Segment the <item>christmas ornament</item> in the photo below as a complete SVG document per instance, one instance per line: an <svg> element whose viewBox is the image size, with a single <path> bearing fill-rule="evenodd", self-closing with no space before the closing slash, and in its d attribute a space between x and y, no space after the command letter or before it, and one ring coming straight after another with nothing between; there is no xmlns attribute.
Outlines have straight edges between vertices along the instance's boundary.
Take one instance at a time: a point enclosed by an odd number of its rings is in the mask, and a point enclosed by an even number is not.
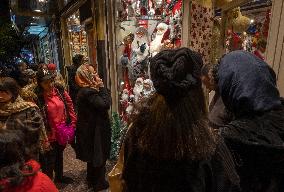
<svg viewBox="0 0 284 192"><path fill-rule="evenodd" d="M135 97L135 102L137 102L141 99L143 90L143 80L142 78L138 78L135 83L135 85L133 89L134 99Z"/></svg>
<svg viewBox="0 0 284 192"><path fill-rule="evenodd" d="M168 25L164 23L160 23L156 28L157 29L156 33L156 37L155 38L150 44L150 53L154 56L162 49L164 41L168 39L169 39L170 31L169 27Z"/></svg>

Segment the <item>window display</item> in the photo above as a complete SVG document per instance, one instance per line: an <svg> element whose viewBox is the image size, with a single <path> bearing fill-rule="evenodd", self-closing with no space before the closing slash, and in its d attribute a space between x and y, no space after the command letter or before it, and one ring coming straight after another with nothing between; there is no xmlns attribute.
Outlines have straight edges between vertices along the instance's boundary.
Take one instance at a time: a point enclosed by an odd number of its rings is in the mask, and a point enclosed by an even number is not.
<svg viewBox="0 0 284 192"><path fill-rule="evenodd" d="M225 52L227 53L234 50L245 50L253 53L260 58L264 60L264 57L266 49L266 43L268 35L269 25L270 21L271 11L272 2L268 0L263 0L259 2L254 1L243 6L236 8L229 12L227 18L226 32L225 30L226 35L225 44Z"/></svg>
<svg viewBox="0 0 284 192"><path fill-rule="evenodd" d="M77 54L81 54L85 56L86 57L88 57L88 52L87 35L85 30L84 29L84 25L83 27L80 23L79 12L78 10L76 13L71 16L67 19L68 33L69 34L71 57L75 56Z"/></svg>
<svg viewBox="0 0 284 192"><path fill-rule="evenodd" d="M149 60L162 50L177 48L181 46L182 10L182 0L119 0L117 3L117 25L116 34L117 44L118 72L118 78L120 85L120 90L117 90L121 93L120 100L120 106L121 116L124 121L127 122L128 116L131 114L133 102L138 102L141 98L146 97L152 92L154 91L149 72Z"/></svg>

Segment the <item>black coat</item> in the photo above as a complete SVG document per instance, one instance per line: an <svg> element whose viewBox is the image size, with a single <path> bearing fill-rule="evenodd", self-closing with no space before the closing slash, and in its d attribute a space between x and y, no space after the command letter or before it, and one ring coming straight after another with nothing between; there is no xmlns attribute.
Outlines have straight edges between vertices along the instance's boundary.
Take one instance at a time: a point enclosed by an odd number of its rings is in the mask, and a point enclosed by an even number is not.
<svg viewBox="0 0 284 192"><path fill-rule="evenodd" d="M276 86L276 75L267 63L250 53L242 51L235 51L228 54L221 59L218 72L218 83L221 96L227 109L233 113L234 119L228 124L220 128L221 133L224 138L227 145L233 154L238 165L237 169L239 174L241 187L243 192L284 192L284 106L279 95L279 92Z"/></svg>
<svg viewBox="0 0 284 192"><path fill-rule="evenodd" d="M69 90L69 94L74 104L75 109L77 109L76 100L77 95L80 88L76 83L75 80L76 73L77 71L77 67L76 67L73 65L67 68L68 72L68 82Z"/></svg>
<svg viewBox="0 0 284 192"><path fill-rule="evenodd" d="M238 173L240 175L242 192L280 192L284 191L284 183L283 185L284 176L284 106L280 109L279 109L264 113L264 114L252 117L245 117L234 120L229 124L220 129L222 134L225 139L226 143L231 150L236 161Z"/></svg>
<svg viewBox="0 0 284 192"><path fill-rule="evenodd" d="M110 92L106 88L102 88L98 91L90 88L80 88L77 99L78 113L78 118L76 130L76 152L77 158L85 162L91 162L95 168L104 165L110 154L111 138L111 126L108 111L110 107L111 103L111 99Z"/></svg>
<svg viewBox="0 0 284 192"><path fill-rule="evenodd" d="M188 159L180 160L171 159L165 160L158 160L142 152L137 147L136 139L126 137L124 152L124 163L123 178L125 182L125 192L239 192L239 178L236 172L232 158L229 151L221 139L215 153L210 158L202 160L192 160Z"/></svg>

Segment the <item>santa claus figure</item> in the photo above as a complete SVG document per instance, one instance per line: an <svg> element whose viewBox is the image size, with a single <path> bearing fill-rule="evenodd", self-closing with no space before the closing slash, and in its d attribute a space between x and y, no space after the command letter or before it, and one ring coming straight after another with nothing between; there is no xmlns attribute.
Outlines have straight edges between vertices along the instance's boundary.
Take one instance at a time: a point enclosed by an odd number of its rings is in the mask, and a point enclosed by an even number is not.
<svg viewBox="0 0 284 192"><path fill-rule="evenodd" d="M149 50L148 42L149 44L148 37L148 31L143 27L138 27L136 30L134 41L132 43L132 51L133 49L131 60L131 66L132 76L131 78L133 81L138 78L144 76L148 66L147 67L148 62Z"/></svg>
<svg viewBox="0 0 284 192"><path fill-rule="evenodd" d="M134 95L130 95L129 99L128 106L126 109L126 113L128 118L129 120L129 118L132 114L134 110L134 108L135 96Z"/></svg>
<svg viewBox="0 0 284 192"><path fill-rule="evenodd" d="M143 86L143 90L142 95L143 93L143 98L148 98L154 91L153 83L150 79L146 79L145 81L144 79Z"/></svg>
<svg viewBox="0 0 284 192"><path fill-rule="evenodd" d="M137 50L135 51L139 50L140 46L143 44L147 45L146 46L146 53L149 48L148 44L149 44L148 32L147 29L141 26L137 28L135 34L134 39L131 46L132 48L132 50Z"/></svg>
<svg viewBox="0 0 284 192"><path fill-rule="evenodd" d="M164 23L160 23L156 28L157 32L156 33L155 39L151 42L150 47L150 53L154 56L162 50L163 44L165 40L169 39L170 32L169 27L168 25Z"/></svg>
<svg viewBox="0 0 284 192"><path fill-rule="evenodd" d="M142 78L138 78L136 81L133 91L134 96L135 98L135 102L138 102L142 95L143 89L143 80Z"/></svg>
<svg viewBox="0 0 284 192"><path fill-rule="evenodd" d="M163 0L154 0L153 4L154 2L155 11L155 15L158 16L162 15L163 9L162 10Z"/></svg>
<svg viewBox="0 0 284 192"><path fill-rule="evenodd" d="M125 37L123 41L124 46L123 55L121 58L122 69L124 84L125 82L124 87L125 89L130 90L131 88L129 78L129 71L128 69L129 65L129 61L131 57L132 52L131 45L132 43L134 38L134 34L131 33Z"/></svg>

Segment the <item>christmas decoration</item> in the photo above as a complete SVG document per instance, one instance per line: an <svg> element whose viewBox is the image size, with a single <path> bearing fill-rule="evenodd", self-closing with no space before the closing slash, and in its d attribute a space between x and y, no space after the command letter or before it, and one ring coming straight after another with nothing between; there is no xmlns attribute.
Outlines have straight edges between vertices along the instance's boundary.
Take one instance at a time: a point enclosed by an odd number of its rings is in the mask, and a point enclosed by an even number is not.
<svg viewBox="0 0 284 192"><path fill-rule="evenodd" d="M262 34L264 38L267 38L268 36L269 28L270 20L271 12L269 9L266 14L265 22L264 23L262 27Z"/></svg>
<svg viewBox="0 0 284 192"><path fill-rule="evenodd" d="M144 79L143 86L143 93L142 91L143 98L148 98L154 91L153 83L150 79L146 79L145 81Z"/></svg>
<svg viewBox="0 0 284 192"><path fill-rule="evenodd" d="M0 64L3 65L10 63L13 63L14 58L20 54L21 48L25 45L22 43L24 43L20 36L17 33L17 32L13 26L9 23L5 23L0 25Z"/></svg>
<svg viewBox="0 0 284 192"><path fill-rule="evenodd" d="M190 38L191 36L190 43L190 48L200 53L203 59L204 64L208 64L210 61L210 56L211 52L210 47L210 43L212 35L214 10L210 7L205 7L193 1L190 9L192 17L191 17Z"/></svg>
<svg viewBox="0 0 284 192"><path fill-rule="evenodd" d="M238 14L237 18L233 19L232 21L232 25L234 32L241 33L247 30L249 26L250 22L250 19L249 18L242 15L240 11L240 9L238 9L238 13L236 14Z"/></svg>
<svg viewBox="0 0 284 192"><path fill-rule="evenodd" d="M129 120L130 118L130 117L132 114L134 110L135 95L134 97L134 95L130 95L129 99L128 106L126 109L126 113Z"/></svg>
<svg viewBox="0 0 284 192"><path fill-rule="evenodd" d="M128 118L127 119L126 108L128 107L129 91L126 89L124 89L121 95L120 103L121 113L120 115L123 121L123 122L127 122Z"/></svg>
<svg viewBox="0 0 284 192"><path fill-rule="evenodd" d="M133 91L135 98L135 102L138 102L142 96L143 88L143 80L142 78L138 78L136 81Z"/></svg>
<svg viewBox="0 0 284 192"><path fill-rule="evenodd" d="M226 4L232 1L233 0L216 0L215 2L215 6L218 8L220 8Z"/></svg>
<svg viewBox="0 0 284 192"><path fill-rule="evenodd" d="M123 67L122 69L124 84L124 89L127 89L129 92L131 89L129 78L129 61L131 57L132 51L131 45L133 41L134 37L135 36L131 33L125 37L124 40L124 48L123 55L121 59L121 63Z"/></svg>
<svg viewBox="0 0 284 192"><path fill-rule="evenodd" d="M128 14L126 10L127 8L127 4L125 0L121 0L123 1L117 3L118 11L118 21L123 21L127 20Z"/></svg>
<svg viewBox="0 0 284 192"><path fill-rule="evenodd" d="M111 144L111 148L110 159L113 160L117 160L117 159L120 149L122 142L127 130L127 126L121 122L120 118L118 114L119 113L113 113L112 116L112 125L111 127L112 131Z"/></svg>
<svg viewBox="0 0 284 192"><path fill-rule="evenodd" d="M160 23L156 28L157 30L155 39L150 43L150 53L154 56L161 51L163 44L165 40L169 39L170 31L170 30L168 25L164 23Z"/></svg>
<svg viewBox="0 0 284 192"><path fill-rule="evenodd" d="M212 34L211 44L211 48L210 63L215 64L217 64L218 61L221 55L220 56L220 51L219 47L221 34L221 26L220 21L217 17L215 20L214 18L214 24Z"/></svg>

